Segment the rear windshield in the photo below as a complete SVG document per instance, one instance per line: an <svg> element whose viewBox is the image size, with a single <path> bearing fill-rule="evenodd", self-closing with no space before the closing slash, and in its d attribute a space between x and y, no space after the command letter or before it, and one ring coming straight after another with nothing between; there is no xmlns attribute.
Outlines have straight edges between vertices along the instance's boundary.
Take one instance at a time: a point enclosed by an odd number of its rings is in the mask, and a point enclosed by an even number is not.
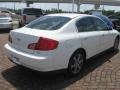
<svg viewBox="0 0 120 90"><path fill-rule="evenodd" d="M23 14L34 15L41 15L42 14L42 10L41 9L29 8L28 9L24 9L23 12Z"/></svg>
<svg viewBox="0 0 120 90"><path fill-rule="evenodd" d="M10 17L8 16L10 15L4 14L0 14L0 18Z"/></svg>
<svg viewBox="0 0 120 90"><path fill-rule="evenodd" d="M43 16L38 19L32 22L25 27L36 29L47 30L56 30L60 28L64 25L69 21L71 20L71 19L67 17L53 16Z"/></svg>

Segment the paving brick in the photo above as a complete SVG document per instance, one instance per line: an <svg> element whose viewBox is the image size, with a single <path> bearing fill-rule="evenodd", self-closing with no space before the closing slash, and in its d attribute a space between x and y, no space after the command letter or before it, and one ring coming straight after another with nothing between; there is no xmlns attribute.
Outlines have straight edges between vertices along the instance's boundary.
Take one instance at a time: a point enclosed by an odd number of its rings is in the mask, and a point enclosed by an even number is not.
<svg viewBox="0 0 120 90"><path fill-rule="evenodd" d="M41 73L32 71L27 69L21 68L10 62L7 58L5 54L4 44L7 42L8 34L9 33L0 33L0 90L120 90L120 52L114 54L111 52L109 52L107 53L97 57L86 64L84 68L85 68L80 75L80 76L73 77L69 77L63 74L64 73L57 74L55 73L48 75ZM82 78L81 76L82 74Z"/></svg>

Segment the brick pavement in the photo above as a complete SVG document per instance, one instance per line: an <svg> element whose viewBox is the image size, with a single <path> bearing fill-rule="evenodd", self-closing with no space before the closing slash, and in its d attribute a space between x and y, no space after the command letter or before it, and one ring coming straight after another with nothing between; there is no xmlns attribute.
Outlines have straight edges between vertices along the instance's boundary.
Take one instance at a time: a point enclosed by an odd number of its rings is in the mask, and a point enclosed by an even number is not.
<svg viewBox="0 0 120 90"><path fill-rule="evenodd" d="M81 72L81 74L75 77L69 77L63 73L42 73L29 70L15 65L8 60L5 54L5 49L4 51L3 45L7 42L8 34L6 33L0 33L0 90L62 90L60 89L69 90L120 90L120 54L119 52L111 53L113 52L108 52L102 55L97 57L86 64Z"/></svg>

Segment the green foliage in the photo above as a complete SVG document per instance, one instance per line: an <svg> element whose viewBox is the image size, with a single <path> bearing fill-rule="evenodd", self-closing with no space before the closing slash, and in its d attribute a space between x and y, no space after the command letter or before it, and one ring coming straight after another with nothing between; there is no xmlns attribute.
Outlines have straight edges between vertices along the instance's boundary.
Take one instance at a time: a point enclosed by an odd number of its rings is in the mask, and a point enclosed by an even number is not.
<svg viewBox="0 0 120 90"><path fill-rule="evenodd" d="M42 11L47 14L58 13L72 13L68 11L64 11L61 9L57 10L59 9L52 8L54 9L44 10ZM120 17L120 11L118 12L113 11L115 10L103 10L103 12L102 10L103 14L107 16L112 16L110 15ZM21 13L21 9L16 10L12 9L7 9L14 13L19 14ZM87 10L83 12L80 13L90 14L92 14L90 13L94 10Z"/></svg>
<svg viewBox="0 0 120 90"><path fill-rule="evenodd" d="M62 13L63 11L61 9L57 10L59 9L54 9L54 8L50 10L44 10L44 12L48 14L53 13Z"/></svg>
<svg viewBox="0 0 120 90"><path fill-rule="evenodd" d="M64 11L61 9L58 10L58 9L53 8L48 10L43 10L43 12L47 14L58 13L72 13L69 11Z"/></svg>
<svg viewBox="0 0 120 90"><path fill-rule="evenodd" d="M59 10L54 8L53 9L45 10L42 11L47 14L58 13L65 13L65 11L62 11L60 8ZM11 9L7 9L14 13L19 14L21 13L21 9L15 10Z"/></svg>
<svg viewBox="0 0 120 90"><path fill-rule="evenodd" d="M107 16L115 16L120 17L120 11L116 12L113 10L102 10L102 13ZM95 11L93 10L87 10L81 13L90 14L91 14L92 11Z"/></svg>
<svg viewBox="0 0 120 90"><path fill-rule="evenodd" d="M120 17L120 11L118 12L117 13L116 11L115 16Z"/></svg>
<svg viewBox="0 0 120 90"><path fill-rule="evenodd" d="M21 11L21 9L16 10L12 9L7 9L12 12L20 15Z"/></svg>
<svg viewBox="0 0 120 90"><path fill-rule="evenodd" d="M87 10L82 13L89 14L94 10Z"/></svg>
<svg viewBox="0 0 120 90"><path fill-rule="evenodd" d="M104 10L102 11L104 15L108 16L113 15L117 14L116 13L114 10L110 10L108 11Z"/></svg>

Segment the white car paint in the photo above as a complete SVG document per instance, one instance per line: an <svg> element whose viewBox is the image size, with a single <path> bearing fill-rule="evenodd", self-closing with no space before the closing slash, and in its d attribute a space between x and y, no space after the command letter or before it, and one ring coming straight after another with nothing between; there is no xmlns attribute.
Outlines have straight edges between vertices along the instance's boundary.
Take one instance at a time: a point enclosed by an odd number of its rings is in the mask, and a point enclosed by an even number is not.
<svg viewBox="0 0 120 90"><path fill-rule="evenodd" d="M12 27L12 18L8 17L3 17L5 18L0 18L0 29L6 29L7 28L11 29Z"/></svg>
<svg viewBox="0 0 120 90"><path fill-rule="evenodd" d="M12 43L10 42L5 45L6 51L7 51L7 55L12 61L16 63L32 69L40 71L51 71L55 70L64 69L68 67L68 65L70 58L75 51L80 48L82 48L85 50L86 54L86 59L88 59L93 56L99 53L112 47L114 44L115 38L120 34L115 30L98 31L86 32L78 32L77 28L75 24L77 21L78 20L87 17L93 17L97 18L95 16L80 14L52 14L50 15L45 15L48 16L57 16L68 17L72 19L61 28L60 29L51 31L47 30L42 30L32 29L25 27L11 31L10 34L10 35L12 39ZM32 50L27 48L29 43L35 43L38 41L39 37L43 37L55 40L57 40L59 43L57 48L53 50L48 51L36 50Z"/></svg>

